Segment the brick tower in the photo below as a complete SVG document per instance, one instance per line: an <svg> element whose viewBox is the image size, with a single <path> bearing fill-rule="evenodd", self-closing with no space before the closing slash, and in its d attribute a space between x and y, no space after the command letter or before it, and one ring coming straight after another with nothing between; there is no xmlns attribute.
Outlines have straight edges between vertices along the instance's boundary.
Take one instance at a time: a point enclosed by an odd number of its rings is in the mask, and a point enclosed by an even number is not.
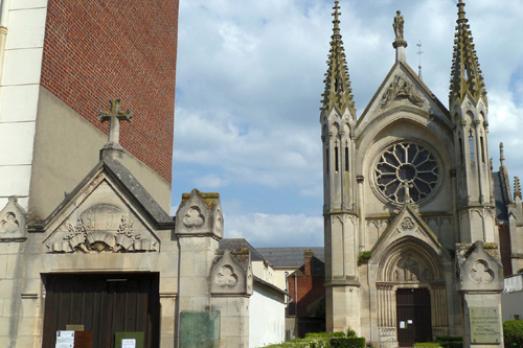
<svg viewBox="0 0 523 348"><path fill-rule="evenodd" d="M101 109L107 108L109 99L121 98L123 108L132 110L136 120L132 126L122 123L121 144L127 150L121 159L165 210L170 207L171 168L173 140L175 79L178 15L178 0L161 0L150 2L139 0L120 1L116 0L71 1L66 0L0 0L0 143L3 150L0 156L0 206L4 206L9 196L17 196L21 205L28 210L30 220L44 219L64 196L55 192L69 192L98 161L98 151L106 141L107 123L102 124L96 118Z"/></svg>

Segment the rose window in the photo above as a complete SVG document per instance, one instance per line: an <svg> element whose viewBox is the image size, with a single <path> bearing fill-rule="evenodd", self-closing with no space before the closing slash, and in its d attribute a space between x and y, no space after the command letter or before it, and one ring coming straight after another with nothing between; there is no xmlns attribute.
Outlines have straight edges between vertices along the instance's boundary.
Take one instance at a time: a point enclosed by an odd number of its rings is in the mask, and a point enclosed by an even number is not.
<svg viewBox="0 0 523 348"><path fill-rule="evenodd" d="M417 203L429 197L436 187L439 179L439 169L437 161L433 153L416 143L402 142L390 146L383 152L379 158L375 171L376 183L379 191L388 199L394 203L398 204L411 203Z"/></svg>

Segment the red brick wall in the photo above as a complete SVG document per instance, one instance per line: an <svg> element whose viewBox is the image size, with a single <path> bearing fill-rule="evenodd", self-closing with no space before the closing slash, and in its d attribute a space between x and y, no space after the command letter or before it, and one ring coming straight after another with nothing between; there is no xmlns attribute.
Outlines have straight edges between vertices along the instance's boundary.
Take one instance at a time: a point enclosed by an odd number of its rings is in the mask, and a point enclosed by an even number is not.
<svg viewBox="0 0 523 348"><path fill-rule="evenodd" d="M130 124L124 123L121 128L121 144L131 153L152 168L170 183L173 139L174 107L178 13L178 0L49 0L43 60L41 84L99 129L108 132L108 124L98 122L97 115L101 109L107 109L109 99L121 98L123 108L133 110L134 118Z"/></svg>

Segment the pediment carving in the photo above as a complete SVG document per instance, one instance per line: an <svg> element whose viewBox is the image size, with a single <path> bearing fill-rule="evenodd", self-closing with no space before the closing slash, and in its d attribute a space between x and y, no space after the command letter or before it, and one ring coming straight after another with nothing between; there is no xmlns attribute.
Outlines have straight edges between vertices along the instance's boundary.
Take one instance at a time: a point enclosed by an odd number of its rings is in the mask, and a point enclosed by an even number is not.
<svg viewBox="0 0 523 348"><path fill-rule="evenodd" d="M478 241L471 245L458 245L456 253L457 274L461 290L466 291L501 291L503 288L503 271L501 263L497 258L491 255L484 249L483 242Z"/></svg>
<svg viewBox="0 0 523 348"><path fill-rule="evenodd" d="M394 80L390 83L383 95L380 104L381 108L384 109L389 106L392 102L397 101L401 101L405 100L418 107L422 107L424 104L424 99L420 93L416 89L413 84L409 81L400 76L395 76Z"/></svg>
<svg viewBox="0 0 523 348"><path fill-rule="evenodd" d="M26 222L25 211L18 203L16 197L9 197L7 202L5 206L0 212L0 242L21 241L26 240Z"/></svg>
<svg viewBox="0 0 523 348"><path fill-rule="evenodd" d="M211 280L211 293L214 295L231 295L252 294L252 284L253 280L252 271L250 265L250 256L248 253L239 255L233 255L230 250L225 250L223 254L217 257L212 267L210 276Z"/></svg>
<svg viewBox="0 0 523 348"><path fill-rule="evenodd" d="M430 247L435 253L441 253L442 247L436 236L430 228L410 205L405 205L401 211L392 221L385 230L372 250L373 257L371 260L377 261L373 256L383 254L389 246L401 239L410 238L419 240Z"/></svg>
<svg viewBox="0 0 523 348"><path fill-rule="evenodd" d="M102 180L97 186L86 188L85 196L81 195L73 199L71 211L65 208L62 214L58 214L48 232L49 236L45 239L44 243L49 253L101 253L105 252L118 253L145 252L155 252L160 250L160 242L149 226L114 189L107 181Z"/></svg>

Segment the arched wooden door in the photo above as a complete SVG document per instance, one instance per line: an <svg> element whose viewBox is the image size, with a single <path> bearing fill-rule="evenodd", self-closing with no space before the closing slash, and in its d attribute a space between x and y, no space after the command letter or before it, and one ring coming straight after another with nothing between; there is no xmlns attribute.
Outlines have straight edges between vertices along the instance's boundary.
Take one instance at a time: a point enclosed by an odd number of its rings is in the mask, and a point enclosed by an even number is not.
<svg viewBox="0 0 523 348"><path fill-rule="evenodd" d="M405 289L398 289L396 293L397 307L397 323L398 341L400 347L412 347L417 342L427 342L432 341L431 305L430 293L428 289L422 288L418 289L410 288Z"/></svg>

